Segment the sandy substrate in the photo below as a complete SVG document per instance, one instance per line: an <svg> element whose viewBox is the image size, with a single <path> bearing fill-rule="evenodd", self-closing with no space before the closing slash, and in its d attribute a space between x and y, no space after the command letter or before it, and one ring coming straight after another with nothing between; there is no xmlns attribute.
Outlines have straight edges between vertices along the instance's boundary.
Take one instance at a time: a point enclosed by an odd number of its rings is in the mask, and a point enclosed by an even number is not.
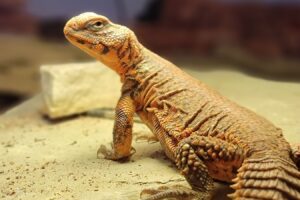
<svg viewBox="0 0 300 200"><path fill-rule="evenodd" d="M173 184L187 184L183 177L179 174L174 166L165 156L159 144L145 141L135 141L137 135L150 134L149 130L142 124L136 123L134 127L134 146L137 150L130 161L122 163L101 159L97 159L96 154L97 150L101 144L108 144L112 139L113 120L83 115L77 116L62 120L50 121L42 116L40 112L42 106L40 95L18 106L0 117L0 199L20 199L24 200L39 199L53 200L58 199L138 199L141 189ZM234 72L217 71L213 72L199 72L188 70L190 74L202 80L233 100L261 114L283 129L287 140L294 142L300 141L300 84L268 81L250 77ZM218 196L214 199L224 199L222 192L226 191L218 185Z"/></svg>

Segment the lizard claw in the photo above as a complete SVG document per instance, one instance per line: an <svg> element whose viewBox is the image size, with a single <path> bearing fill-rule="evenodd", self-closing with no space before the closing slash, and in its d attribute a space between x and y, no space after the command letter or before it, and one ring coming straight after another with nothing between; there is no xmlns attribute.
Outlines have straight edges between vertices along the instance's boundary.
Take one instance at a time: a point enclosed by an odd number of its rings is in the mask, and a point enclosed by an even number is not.
<svg viewBox="0 0 300 200"><path fill-rule="evenodd" d="M153 200L172 199L191 200L207 199L205 193L202 197L198 192L194 191L193 190L180 185L176 185L172 186L163 186L159 187L156 189L145 189L141 191L140 198L143 200Z"/></svg>
<svg viewBox="0 0 300 200"><path fill-rule="evenodd" d="M107 159L114 160L113 157L114 159L114 152L113 150L108 148L104 145L101 145L97 152L97 158L103 158Z"/></svg>
<svg viewBox="0 0 300 200"><path fill-rule="evenodd" d="M132 156L136 151L132 146L131 149L131 150L129 155L128 156L120 155L116 152L114 150L112 147L112 144L110 148L106 147L105 145L101 145L97 152L97 158L101 159L104 158L110 160L119 160L126 159Z"/></svg>

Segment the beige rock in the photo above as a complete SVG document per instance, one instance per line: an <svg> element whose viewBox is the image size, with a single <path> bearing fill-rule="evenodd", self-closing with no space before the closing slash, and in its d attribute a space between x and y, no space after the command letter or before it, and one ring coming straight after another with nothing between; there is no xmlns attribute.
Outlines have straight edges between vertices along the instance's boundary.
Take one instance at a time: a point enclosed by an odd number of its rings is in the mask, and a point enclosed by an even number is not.
<svg viewBox="0 0 300 200"><path fill-rule="evenodd" d="M87 63L55 65L46 65L41 67L42 96L44 100L45 106L44 112L51 118L58 118L72 115L85 112L97 108L110 107L114 107L119 96L121 86L119 78L114 72L99 62L90 62L92 63Z"/></svg>

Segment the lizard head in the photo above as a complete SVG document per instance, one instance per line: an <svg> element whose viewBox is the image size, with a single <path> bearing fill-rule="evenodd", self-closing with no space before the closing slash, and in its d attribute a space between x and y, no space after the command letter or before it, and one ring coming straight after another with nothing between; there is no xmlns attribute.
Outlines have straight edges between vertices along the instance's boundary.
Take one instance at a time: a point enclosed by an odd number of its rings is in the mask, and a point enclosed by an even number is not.
<svg viewBox="0 0 300 200"><path fill-rule="evenodd" d="M133 63L139 56L139 51L141 50L141 46L135 36L133 32L129 29L127 27L112 23L109 19L104 16L98 15L94 13L89 12L81 14L70 19L66 24L64 28L64 33L66 38L74 45L111 68L115 71L120 74L124 74Z"/></svg>

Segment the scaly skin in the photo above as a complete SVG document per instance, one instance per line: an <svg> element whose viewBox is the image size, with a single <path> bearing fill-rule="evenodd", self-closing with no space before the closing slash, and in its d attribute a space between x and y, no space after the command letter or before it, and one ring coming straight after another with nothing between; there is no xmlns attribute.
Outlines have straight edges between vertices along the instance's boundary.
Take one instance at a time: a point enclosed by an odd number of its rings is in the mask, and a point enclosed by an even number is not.
<svg viewBox="0 0 300 200"><path fill-rule="evenodd" d="M65 36L70 42L98 60L102 62L119 74L123 84L121 97L116 108L116 116L113 134L113 148L110 152L102 146L100 150L108 159L117 160L131 156L131 149L133 116L136 112L143 122L149 127L159 140L167 156L174 162L190 184L193 190L179 187L172 189L167 187L158 189L148 199L159 199L177 196L181 198L189 196L198 199L207 199L212 188L214 179L233 183L234 193L229 196L234 199L300 199L300 174L293 159L291 147L283 137L281 130L262 117L234 103L182 71L173 64L153 53L141 45L132 31L124 26L115 24L105 17L92 13L84 13L69 20L64 29Z"/></svg>

